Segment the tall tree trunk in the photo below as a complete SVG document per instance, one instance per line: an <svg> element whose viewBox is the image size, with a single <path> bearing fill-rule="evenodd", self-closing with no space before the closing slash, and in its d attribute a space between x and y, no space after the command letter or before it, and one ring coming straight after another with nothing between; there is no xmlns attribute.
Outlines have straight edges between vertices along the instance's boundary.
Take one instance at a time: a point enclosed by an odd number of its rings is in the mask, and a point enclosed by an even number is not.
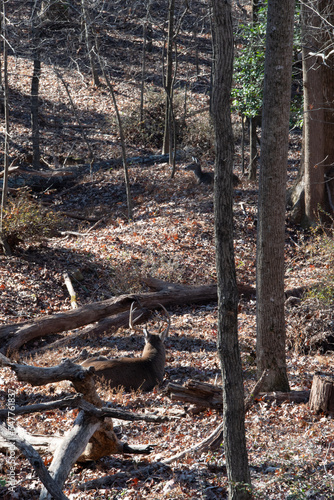
<svg viewBox="0 0 334 500"><path fill-rule="evenodd" d="M101 70L107 86L109 90L112 97L113 102L120 135L120 139L121 145L123 166L127 201L128 218L129 222L133 217L133 205L131 192L129 172L124 134L122 122L121 115L118 108L116 97L113 87L107 75L104 67L99 53L97 53Z"/></svg>
<svg viewBox="0 0 334 500"><path fill-rule="evenodd" d="M36 0L33 5L31 17L32 48L33 56L33 73L31 83L31 123L32 139L33 161L32 161L34 169L40 169L40 147L39 124L39 120L38 116L39 110L39 86L41 71L40 46L39 27L40 20L39 16L40 8L40 1Z"/></svg>
<svg viewBox="0 0 334 500"><path fill-rule="evenodd" d="M304 162L305 216L304 225L309 225L317 219L318 209L318 205L323 206L324 200L324 136L323 132L324 116L323 102L322 75L321 67L317 63L317 56L309 56L310 46L316 51L319 43L318 32L320 25L320 20L316 13L310 7L303 3L301 8L302 12L303 42L303 75L304 97L304 128L303 132L304 148Z"/></svg>
<svg viewBox="0 0 334 500"><path fill-rule="evenodd" d="M229 498L235 500L245 500L251 498L251 488L245 437L243 379L237 332L238 294L236 280L233 239L233 193L232 180L233 158L233 137L230 112L230 99L233 65L233 40L231 6L231 1L212 0L213 14L213 73L212 114L215 131L215 211L216 257L218 285L218 331L217 348L221 364L223 387L224 446L229 484Z"/></svg>
<svg viewBox="0 0 334 500"><path fill-rule="evenodd" d="M164 84L166 95L165 118L164 136L163 141L163 145L162 154L168 154L172 148L171 141L172 113L172 82L173 84L172 69L173 46L174 28L175 0L170 0L169 4L168 21L167 51L166 60L166 72Z"/></svg>
<svg viewBox="0 0 334 500"><path fill-rule="evenodd" d="M265 369L269 370L265 390L289 391L289 386L286 368L285 345L284 280L285 203L286 197L286 176L288 149L288 134L291 84L293 32L295 0L268 0L265 70L262 127L260 177L258 215L257 262L257 370L259 376Z"/></svg>
<svg viewBox="0 0 334 500"><path fill-rule="evenodd" d="M258 160L257 149L257 126L259 121L259 116L257 115L249 118L249 129L250 153L249 162L248 179L252 181L256 181L256 176ZM251 18L251 22L253 26L258 23L260 2L257 0L252 0Z"/></svg>
<svg viewBox="0 0 334 500"><path fill-rule="evenodd" d="M95 61L94 56L94 43L92 43L91 23L89 14L86 2L88 0L81 0L82 12L82 23L84 32L86 47L90 63L91 71L94 83L95 86L99 87L101 84L99 78Z"/></svg>
<svg viewBox="0 0 334 500"><path fill-rule="evenodd" d="M34 53L34 59L33 72L31 84L31 119L32 141L33 159L32 163L35 170L40 168L40 151L39 128L39 121L38 117L39 105L39 83L41 71L41 63L40 59L39 50L35 50Z"/></svg>
<svg viewBox="0 0 334 500"><path fill-rule="evenodd" d="M5 255L11 255L11 250L6 238L3 227L4 212L7 201L8 181L9 157L9 117L8 94L8 69L7 46L7 30L6 7L6 1L2 0L2 10L1 14L2 18L3 54L3 59L4 73L3 77L4 97L5 128L4 139L4 169L1 204L0 225L0 244L2 247Z"/></svg>
<svg viewBox="0 0 334 500"><path fill-rule="evenodd" d="M250 117L249 122L249 129L250 149L249 168L248 175L248 179L252 181L256 180L257 165L258 161L257 148L257 124L259 117L255 115L254 117Z"/></svg>
<svg viewBox="0 0 334 500"><path fill-rule="evenodd" d="M330 200L331 196L330 191L334 194L333 181L328 181L328 187L325 183L327 173L334 172L334 145L333 141L334 131L334 54L330 54L333 44L333 37L328 26L334 22L334 4L323 0L317 0L311 5L302 2L303 50L304 117L304 152L305 172L304 176L305 186L305 225L312 225L316 223L321 215L319 209L334 212ZM326 193L326 187L333 189Z"/></svg>
<svg viewBox="0 0 334 500"><path fill-rule="evenodd" d="M144 129L145 125L144 124L144 97L145 89L146 67L146 54L148 46L148 33L151 33L151 29L149 25L150 19L150 11L152 0L147 0L146 11L146 15L145 19L143 23L143 36L142 59L141 81L140 104L140 126ZM149 41L152 42L152 40Z"/></svg>
<svg viewBox="0 0 334 500"><path fill-rule="evenodd" d="M302 167L294 185L290 190L290 197L289 201L292 206L291 219L305 227L313 226L323 220L328 221L327 213L330 213L329 223L334 215L334 74L334 36L331 27L334 23L334 3L326 0L312 0L301 4L303 60L304 112Z"/></svg>

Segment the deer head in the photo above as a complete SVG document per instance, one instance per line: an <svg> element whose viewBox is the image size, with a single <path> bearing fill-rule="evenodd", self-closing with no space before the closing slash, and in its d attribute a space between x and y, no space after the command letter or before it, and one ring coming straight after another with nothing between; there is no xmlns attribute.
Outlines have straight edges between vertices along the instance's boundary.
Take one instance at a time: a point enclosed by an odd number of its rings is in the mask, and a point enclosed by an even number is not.
<svg viewBox="0 0 334 500"><path fill-rule="evenodd" d="M134 326L133 314L135 309L133 302L130 309L129 324L130 329L144 333L145 345L141 357L134 358L126 357L115 359L109 359L105 357L95 357L85 360L81 365L87 368L93 367L95 375L105 381L111 388L123 387L127 391L140 389L144 391L150 390L156 385L163 380L165 363L165 349L164 342L168 335L170 327L170 317L164 306L160 305L166 317L167 326L160 334L149 334L147 327L141 328Z"/></svg>

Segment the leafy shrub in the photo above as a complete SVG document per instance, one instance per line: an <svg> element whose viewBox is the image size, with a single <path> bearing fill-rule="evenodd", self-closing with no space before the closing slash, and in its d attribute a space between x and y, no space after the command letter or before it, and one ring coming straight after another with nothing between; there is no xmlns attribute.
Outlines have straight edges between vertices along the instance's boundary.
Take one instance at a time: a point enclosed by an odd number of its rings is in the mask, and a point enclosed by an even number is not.
<svg viewBox="0 0 334 500"><path fill-rule="evenodd" d="M258 13L258 22L254 24L241 25L238 32L239 37L237 45L237 53L234 62L234 85L231 92L232 98L232 110L248 118L253 118L261 113L263 98L264 74L266 29L267 17L267 2L264 2ZM302 87L302 78L301 63L297 61L297 56L301 49L300 20L300 9L297 7L295 16L294 47L295 61L293 67L292 84L292 88L294 95L291 105L290 122L291 127L301 127L303 120L303 103L302 92L297 88Z"/></svg>
<svg viewBox="0 0 334 500"><path fill-rule="evenodd" d="M237 46L238 50L234 63L234 86L232 90L232 106L233 110L238 112L242 115L251 118L257 116L260 112L262 106L263 96L264 69L265 55L266 17L266 7L259 10L259 22L253 26L250 24L241 26L239 35L240 37L240 42Z"/></svg>
<svg viewBox="0 0 334 500"><path fill-rule="evenodd" d="M59 215L41 206L38 202L31 198L31 194L25 191L20 193L17 197L10 199L4 211L3 224L3 232L11 247L15 247L20 241L37 240L54 234L61 224L61 219Z"/></svg>

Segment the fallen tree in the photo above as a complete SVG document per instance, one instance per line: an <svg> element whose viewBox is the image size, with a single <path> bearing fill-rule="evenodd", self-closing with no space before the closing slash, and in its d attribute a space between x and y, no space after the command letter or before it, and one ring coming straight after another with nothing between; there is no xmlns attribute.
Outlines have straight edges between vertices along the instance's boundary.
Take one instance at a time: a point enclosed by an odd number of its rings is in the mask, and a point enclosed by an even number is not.
<svg viewBox="0 0 334 500"><path fill-rule="evenodd" d="M201 453L209 449L212 450L217 450L222 442L223 438L224 422L221 422L211 434L199 443L177 454L172 456L167 459L163 460L162 464L169 464L175 461L180 459L189 454L196 454ZM269 370L264 370L264 371L258 381L257 381L249 395L245 398L244 403L245 413L247 413L252 406L254 402L261 390L263 386Z"/></svg>
<svg viewBox="0 0 334 500"><path fill-rule="evenodd" d="M75 309L35 319L33 323L29 321L0 327L0 340L7 339L2 351L9 356L18 350L24 344L36 338L74 329L92 323L97 322L109 316L113 316L128 311L123 318L128 325L128 312L133 301L139 301L140 305L149 310L153 310L161 305L166 306L185 304L199 304L217 300L217 285L190 286L170 283L152 278L145 278L144 283L157 291L123 295L103 301L86 305ZM248 299L255 295L255 289L251 286L239 284L239 293Z"/></svg>
<svg viewBox="0 0 334 500"><path fill-rule="evenodd" d="M67 497L63 493L61 488L50 474L43 462L41 457L29 442L21 435L19 431L13 432L7 429L4 424L0 424L0 435L9 442L19 449L29 461L46 489L55 500L67 500Z"/></svg>
<svg viewBox="0 0 334 500"><path fill-rule="evenodd" d="M0 339L3 343L2 352L10 356L19 350L21 346L34 339L70 330L104 320L101 324L97 324L94 328L101 331L111 327L117 328L128 324L130 306L133 301L138 301L143 308L152 311L162 305L166 307L169 306L191 304L201 304L217 300L217 284L196 286L185 285L172 283L150 277L143 279L143 283L155 291L132 294L126 294L99 302L88 304L75 309L35 319L33 322L29 321L7 325L0 327ZM254 287L238 283L238 289L240 297L247 299L255 298L256 291ZM306 286L285 291L286 297L299 296L305 291Z"/></svg>
<svg viewBox="0 0 334 500"><path fill-rule="evenodd" d="M223 400L221 388L220 386L214 385L193 380L188 380L185 386L173 383L169 383L167 387L167 393L172 401L180 401L184 403L189 403L194 406L193 413L197 413L208 408L214 409L221 412L223 408ZM256 399L262 402L276 402L278 405L284 402L305 403L308 401L310 393L309 389L304 391L297 391L283 392L267 393L259 392Z"/></svg>
<svg viewBox="0 0 334 500"><path fill-rule="evenodd" d="M52 165L47 164L45 160L42 161L43 170L35 170L27 166L31 161L31 157L21 158L21 165L13 166L10 167L11 177L10 187L25 184L29 185L32 189L39 191L46 190L51 184L53 188L62 188L67 184L72 184L77 181L85 175L122 166L123 162L122 158L114 158L106 160L98 160L91 163L85 163L85 159L75 158L64 158L63 162L65 166L56 168ZM129 165L134 166L151 165L159 163L165 163L169 161L169 154L154 155L129 157L128 160ZM182 160L182 152L177 152L176 160ZM0 179L3 175L3 171L0 171ZM67 159L69 165L65 165Z"/></svg>
<svg viewBox="0 0 334 500"><path fill-rule="evenodd" d="M44 485L40 498L46 500L50 499L51 495L55 498L64 500L66 498L61 491L63 486L74 463L96 460L104 456L116 453L123 454L130 454L134 453L147 454L153 450L151 445L138 446L134 447L120 441L113 430L112 417L128 420L144 420L152 422L164 422L167 418L154 415L141 415L103 407L103 403L96 392L92 369L84 368L67 360L56 366L45 368L14 363L4 356L0 354L0 364L10 368L15 372L18 380L26 382L34 386L39 386L49 383L70 380L75 388L82 396L73 397L57 402L33 405L25 407L10 407L11 415L45 411L59 407L79 408L80 412L72 427L64 436L49 441L55 448L51 465L48 472L39 455L30 442L29 436L24 430L14 428L9 431L1 422L8 418L8 408L0 412L0 434L8 444L8 450L13 445L19 449L31 463L39 477ZM4 448L3 441L0 446Z"/></svg>

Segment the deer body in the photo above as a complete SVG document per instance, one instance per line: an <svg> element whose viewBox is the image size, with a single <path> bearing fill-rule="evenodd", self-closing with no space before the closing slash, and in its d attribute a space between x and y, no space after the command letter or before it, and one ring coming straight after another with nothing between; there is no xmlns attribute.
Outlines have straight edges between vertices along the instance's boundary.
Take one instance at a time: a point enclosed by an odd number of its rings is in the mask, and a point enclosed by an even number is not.
<svg viewBox="0 0 334 500"><path fill-rule="evenodd" d="M170 322L168 317L168 325L166 329L158 335L148 333L147 329L143 329L145 337L145 345L141 357L124 357L117 359L110 359L100 356L87 359L80 365L86 368L94 367L95 371L94 374L99 378L104 379L111 388L123 387L127 391L140 389L144 391L148 391L163 380L166 356L165 351L164 341L168 334ZM132 313L133 309L131 306L130 317L130 327L133 328L132 321ZM167 315L167 311L163 308Z"/></svg>
<svg viewBox="0 0 334 500"><path fill-rule="evenodd" d="M214 180L214 174L210 172L203 172L200 165L198 162L199 161L195 161L190 164L183 169L193 171L195 175L197 178L199 184L204 184L208 185L213 184ZM234 186L238 185L240 181L239 180L238 176L233 173L232 175L232 179L233 185Z"/></svg>
<svg viewBox="0 0 334 500"><path fill-rule="evenodd" d="M194 162L185 167L185 170L189 170L193 171L198 180L198 183L202 183L208 185L213 183L214 181L214 177L212 173L210 172L203 172L199 163L195 162Z"/></svg>
<svg viewBox="0 0 334 500"><path fill-rule="evenodd" d="M111 360L105 357L96 357L90 358L82 363L82 367L94 367L96 376L100 378L104 378L110 387L116 388L122 386L127 391L140 389L144 391L149 391L156 385L163 380L165 363L165 348L163 343L158 335L149 334L149 337L144 347L141 357L135 358L125 357Z"/></svg>

